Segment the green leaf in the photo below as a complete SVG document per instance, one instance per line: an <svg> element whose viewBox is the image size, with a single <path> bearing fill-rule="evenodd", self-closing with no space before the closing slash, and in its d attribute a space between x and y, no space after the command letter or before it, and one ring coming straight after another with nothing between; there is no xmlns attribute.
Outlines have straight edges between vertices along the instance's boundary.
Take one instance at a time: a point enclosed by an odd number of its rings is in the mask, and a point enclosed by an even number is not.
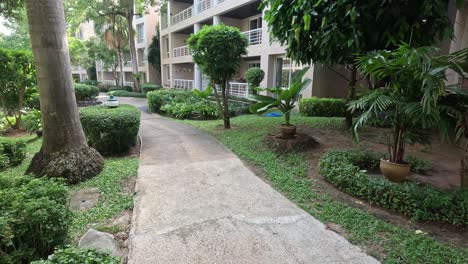
<svg viewBox="0 0 468 264"><path fill-rule="evenodd" d="M311 16L310 14L306 14L306 16L305 14L303 18L304 20L304 29L305 31L309 31L310 29L311 20Z"/></svg>

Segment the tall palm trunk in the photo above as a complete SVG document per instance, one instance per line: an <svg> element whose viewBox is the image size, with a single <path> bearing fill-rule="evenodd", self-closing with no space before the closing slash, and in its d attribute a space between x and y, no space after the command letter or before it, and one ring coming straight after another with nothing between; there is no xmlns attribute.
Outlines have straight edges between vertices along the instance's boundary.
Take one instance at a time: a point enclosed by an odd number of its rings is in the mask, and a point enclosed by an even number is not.
<svg viewBox="0 0 468 264"><path fill-rule="evenodd" d="M348 97L349 101L355 100L356 94L357 74L357 67L354 63L351 67L350 72L349 91L349 95ZM348 109L345 114L346 120L345 120L347 128L351 128L352 126L353 119L352 112L351 113Z"/></svg>
<svg viewBox="0 0 468 264"><path fill-rule="evenodd" d="M117 49L117 53L118 63L120 71L119 76L119 80L117 84L117 86L124 86L123 75L125 74L123 70L122 52L122 50L120 47Z"/></svg>
<svg viewBox="0 0 468 264"><path fill-rule="evenodd" d="M63 6L62 0L27 0L27 14L33 53L35 60L41 107L43 130L43 138L41 150L34 156L26 173L38 176L65 177L71 184L95 176L103 170L103 159L96 150L88 147L86 141L80 121L74 93Z"/></svg>
<svg viewBox="0 0 468 264"><path fill-rule="evenodd" d="M135 41L135 36L133 28L133 21L134 13L133 6L132 4L132 8L130 8L126 14L126 18L128 26L129 42L130 53L132 64L132 71L134 78L134 90L135 92L139 92L141 91L140 86L140 80L138 68L138 61L136 48Z"/></svg>

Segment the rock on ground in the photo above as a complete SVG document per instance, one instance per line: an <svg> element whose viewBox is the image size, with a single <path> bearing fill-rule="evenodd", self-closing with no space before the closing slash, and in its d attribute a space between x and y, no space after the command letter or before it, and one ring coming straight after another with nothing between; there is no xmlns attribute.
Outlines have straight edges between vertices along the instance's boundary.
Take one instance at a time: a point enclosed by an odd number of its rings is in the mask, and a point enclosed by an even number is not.
<svg viewBox="0 0 468 264"><path fill-rule="evenodd" d="M89 229L85 234L80 240L78 246L84 248L90 248L103 251L108 252L113 256L119 257L123 255L118 244L114 239L114 237L110 234L92 229Z"/></svg>

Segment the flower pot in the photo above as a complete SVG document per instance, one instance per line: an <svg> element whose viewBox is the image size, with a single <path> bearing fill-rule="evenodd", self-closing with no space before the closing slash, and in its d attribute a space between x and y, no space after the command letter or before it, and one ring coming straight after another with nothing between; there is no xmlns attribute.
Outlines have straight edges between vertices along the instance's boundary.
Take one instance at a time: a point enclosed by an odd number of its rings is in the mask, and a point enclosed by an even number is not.
<svg viewBox="0 0 468 264"><path fill-rule="evenodd" d="M380 166L381 173L389 180L393 182L403 182L405 179L410 173L410 164L408 163L404 164L396 163L391 162L387 160L381 159Z"/></svg>
<svg viewBox="0 0 468 264"><path fill-rule="evenodd" d="M296 133L296 126L290 125L291 126L287 126L283 124L282 126L281 124L281 134L284 139L291 139L295 137Z"/></svg>

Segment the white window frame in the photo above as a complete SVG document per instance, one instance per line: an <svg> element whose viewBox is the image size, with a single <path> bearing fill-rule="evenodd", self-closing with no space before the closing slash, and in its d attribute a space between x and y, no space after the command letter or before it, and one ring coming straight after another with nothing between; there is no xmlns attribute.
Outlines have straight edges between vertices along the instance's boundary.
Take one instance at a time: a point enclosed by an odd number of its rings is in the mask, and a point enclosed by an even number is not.
<svg viewBox="0 0 468 264"><path fill-rule="evenodd" d="M250 31L251 30L259 29L263 27L263 22L264 24L263 18L261 14L254 16L249 18L248 30ZM253 20L257 20L257 24L257 28L251 28L251 23ZM258 21L261 21L262 25L261 27L258 27L259 26L259 22Z"/></svg>

